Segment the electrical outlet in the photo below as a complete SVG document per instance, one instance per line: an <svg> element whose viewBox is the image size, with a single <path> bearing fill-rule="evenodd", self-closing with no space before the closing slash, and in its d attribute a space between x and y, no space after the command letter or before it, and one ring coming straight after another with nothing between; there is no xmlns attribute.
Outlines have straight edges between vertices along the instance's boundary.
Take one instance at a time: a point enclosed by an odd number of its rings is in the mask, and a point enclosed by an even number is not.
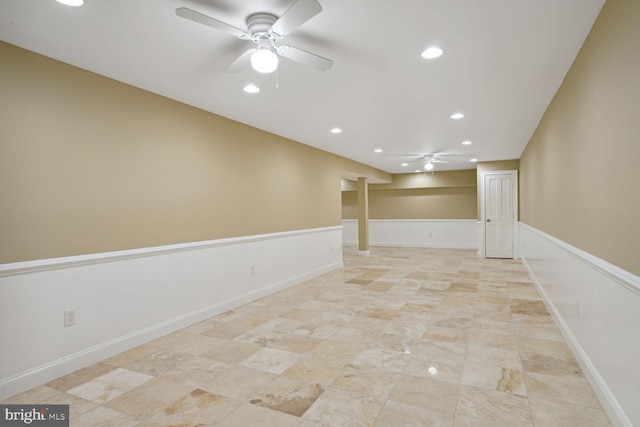
<svg viewBox="0 0 640 427"><path fill-rule="evenodd" d="M64 310L64 326L67 327L72 326L76 324L76 310L74 309Z"/></svg>

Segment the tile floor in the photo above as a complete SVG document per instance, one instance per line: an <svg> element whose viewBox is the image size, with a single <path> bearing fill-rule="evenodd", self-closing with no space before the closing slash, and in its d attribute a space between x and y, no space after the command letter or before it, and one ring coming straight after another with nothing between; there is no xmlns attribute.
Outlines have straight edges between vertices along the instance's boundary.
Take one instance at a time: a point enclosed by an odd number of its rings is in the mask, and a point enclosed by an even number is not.
<svg viewBox="0 0 640 427"><path fill-rule="evenodd" d="M156 340L11 398L3 403L31 403L70 404L71 426L263 426L267 427L412 426L610 426L609 421L519 260L480 260L474 251L414 248L372 248L371 257L358 257L353 247L344 250L345 267Z"/></svg>

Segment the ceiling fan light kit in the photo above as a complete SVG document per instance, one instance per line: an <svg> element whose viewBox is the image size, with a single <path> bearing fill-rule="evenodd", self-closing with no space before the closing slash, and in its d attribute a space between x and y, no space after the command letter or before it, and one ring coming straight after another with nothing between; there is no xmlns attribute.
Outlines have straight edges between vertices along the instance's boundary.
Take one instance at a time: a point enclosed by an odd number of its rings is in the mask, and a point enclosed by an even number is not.
<svg viewBox="0 0 640 427"><path fill-rule="evenodd" d="M277 69L279 62L278 56L268 47L259 47L251 54L250 61L253 69L260 73L272 73Z"/></svg>

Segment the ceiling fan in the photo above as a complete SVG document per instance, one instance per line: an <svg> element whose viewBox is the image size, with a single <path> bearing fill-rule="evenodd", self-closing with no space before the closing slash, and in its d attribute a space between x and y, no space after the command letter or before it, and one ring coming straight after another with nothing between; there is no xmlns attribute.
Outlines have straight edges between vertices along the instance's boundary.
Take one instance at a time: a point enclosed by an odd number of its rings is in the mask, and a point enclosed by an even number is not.
<svg viewBox="0 0 640 427"><path fill-rule="evenodd" d="M278 55L309 66L320 71L325 71L333 67L333 61L307 51L295 47L276 44L284 37L322 11L322 7L317 0L297 0L279 17L271 13L259 12L249 15L246 20L247 30L241 29L214 18L185 7L178 8L175 12L178 16L213 28L227 33L240 39L253 41L257 46L247 50L229 65L225 68L226 72L233 73L241 71L250 63L255 70L262 73L269 73L276 70L279 62Z"/></svg>
<svg viewBox="0 0 640 427"><path fill-rule="evenodd" d="M404 157L413 157L414 159L405 161L406 164L417 163L423 165L424 169L428 171L432 171L437 163L451 163L447 158L466 157L466 155L455 154L439 153L426 153L424 154L401 154L395 156Z"/></svg>

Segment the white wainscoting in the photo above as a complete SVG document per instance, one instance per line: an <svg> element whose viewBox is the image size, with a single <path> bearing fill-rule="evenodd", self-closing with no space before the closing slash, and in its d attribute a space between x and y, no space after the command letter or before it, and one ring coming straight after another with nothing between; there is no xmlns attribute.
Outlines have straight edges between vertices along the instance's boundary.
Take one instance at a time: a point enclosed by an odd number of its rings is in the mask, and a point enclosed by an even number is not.
<svg viewBox="0 0 640 427"><path fill-rule="evenodd" d="M479 245L479 224L475 219L471 220L439 219L405 220L395 219L385 220L369 219L369 238L370 246L409 247L459 248L464 249L477 249ZM358 231L357 220L345 219L343 223L343 244L348 245L358 245Z"/></svg>
<svg viewBox="0 0 640 427"><path fill-rule="evenodd" d="M519 223L520 254L546 303L613 422L621 426L640 426L640 332L640 277L612 265L525 224Z"/></svg>
<svg viewBox="0 0 640 427"><path fill-rule="evenodd" d="M342 266L341 226L323 228L115 252L0 265L0 400L11 396L136 346ZM63 312L68 309L77 309L76 326L64 327Z"/></svg>

